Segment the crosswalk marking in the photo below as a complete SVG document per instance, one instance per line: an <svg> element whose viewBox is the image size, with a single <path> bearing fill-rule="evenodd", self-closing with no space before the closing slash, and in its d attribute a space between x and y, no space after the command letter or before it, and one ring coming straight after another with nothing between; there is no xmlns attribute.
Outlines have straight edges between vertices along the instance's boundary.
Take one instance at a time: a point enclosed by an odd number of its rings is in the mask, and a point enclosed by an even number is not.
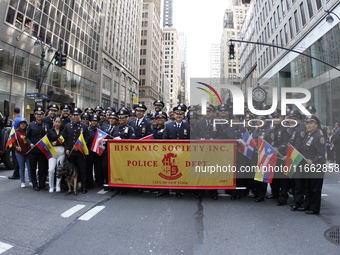
<svg viewBox="0 0 340 255"><path fill-rule="evenodd" d="M0 178L6 178L8 177L4 176L0 175Z"/></svg>
<svg viewBox="0 0 340 255"><path fill-rule="evenodd" d="M329 195L327 194L321 194L322 197L327 197Z"/></svg>
<svg viewBox="0 0 340 255"><path fill-rule="evenodd" d="M1 242L0 243L0 254L1 254L6 251L12 248L13 246L12 245Z"/></svg>
<svg viewBox="0 0 340 255"><path fill-rule="evenodd" d="M77 204L79 205L77 205L73 207L61 214L61 217L66 218L70 217L72 215L78 211L85 207L85 205Z"/></svg>
<svg viewBox="0 0 340 255"><path fill-rule="evenodd" d="M93 208L80 217L79 220L87 221L89 220L98 213L106 207L104 206L97 206Z"/></svg>

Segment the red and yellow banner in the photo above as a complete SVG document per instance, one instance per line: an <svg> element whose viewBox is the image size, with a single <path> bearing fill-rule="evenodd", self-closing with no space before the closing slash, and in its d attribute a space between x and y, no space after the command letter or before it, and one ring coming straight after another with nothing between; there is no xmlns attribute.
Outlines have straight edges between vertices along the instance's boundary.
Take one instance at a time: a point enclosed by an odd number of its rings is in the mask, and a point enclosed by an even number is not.
<svg viewBox="0 0 340 255"><path fill-rule="evenodd" d="M234 189L236 186L235 176L236 156L236 140L121 140L108 140L108 144L109 186L114 187L145 188L193 189Z"/></svg>

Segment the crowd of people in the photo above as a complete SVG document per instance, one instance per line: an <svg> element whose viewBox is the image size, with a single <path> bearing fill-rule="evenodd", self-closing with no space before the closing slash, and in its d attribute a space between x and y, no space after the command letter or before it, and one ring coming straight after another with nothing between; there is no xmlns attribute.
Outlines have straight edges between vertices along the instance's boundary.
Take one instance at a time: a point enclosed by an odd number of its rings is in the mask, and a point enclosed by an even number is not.
<svg viewBox="0 0 340 255"><path fill-rule="evenodd" d="M284 165L288 144L293 146L305 157L300 166L326 164L326 158L339 164L340 158L340 136L338 123L333 129L326 131L319 119L315 116L316 110L312 105L307 108L311 116L302 116L299 111L289 110L286 116L282 116L278 109L269 116L262 115L254 116L245 108L245 115L236 115L228 105L208 105L205 116L201 115L200 106L191 106L187 108L185 104L180 104L172 109L168 114L163 111L164 105L163 101L157 100L154 104L154 114L146 114L148 108L142 104L135 104L131 110L123 107L117 111L111 107L104 109L99 106L95 108L87 108L83 111L79 108L72 109L69 105L58 106L54 104L49 106L46 112L39 107L34 110L35 120L30 123L20 116L20 109L15 106L14 111L16 115L13 122L18 142L13 144L18 165L10 179L20 178L22 188L26 187L25 176L25 167L28 171L28 181L35 191L47 190L51 193L62 191L61 179L55 177L55 170L57 165L67 161L74 163L79 172L78 177L81 183L81 192L85 193L95 187L106 187L108 180L108 159L107 149L100 155L91 150L84 161L84 156L75 144L82 133L89 149L93 145L97 129L104 131L107 135L106 139L140 139L152 134L154 139L242 139L247 130L255 140L260 137L274 147L283 157L278 159L276 165ZM236 171L236 186L245 188L229 191L231 200L239 199L243 196L254 197L256 202L261 202L267 199L277 199L277 207L287 204L289 192L293 194L294 200L291 206L291 211L303 211L307 214L319 214L321 204L321 193L324 173L308 175L302 172L295 174L294 178L290 178L280 172L275 173L273 181L270 185L271 193L267 195L267 183L254 180L252 173L243 173ZM58 154L47 160L36 145L46 134ZM258 156L255 152L251 160L237 150L236 161L236 168L249 165L257 165ZM198 190L191 193L198 199L208 194L215 200L219 198L217 190ZM157 192L155 196L164 196L169 194L169 190L163 189ZM215 119L226 120L223 124L215 125ZM182 190L175 190L177 198L183 196ZM127 189L118 188L117 192L121 194L126 193ZM288 125L281 125L283 119L287 119ZM261 105L262 110L269 109L268 105ZM137 193L143 193L143 189L138 189ZM268 119L275 120L269 123ZM46 184L48 175L48 187ZM250 125L250 121L255 124Z"/></svg>

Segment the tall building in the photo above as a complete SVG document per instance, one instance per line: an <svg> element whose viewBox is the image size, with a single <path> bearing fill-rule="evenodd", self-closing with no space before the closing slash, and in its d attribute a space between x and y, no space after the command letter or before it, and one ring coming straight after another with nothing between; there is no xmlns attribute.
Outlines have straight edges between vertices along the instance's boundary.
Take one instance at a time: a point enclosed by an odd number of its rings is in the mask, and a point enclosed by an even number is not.
<svg viewBox="0 0 340 255"><path fill-rule="evenodd" d="M125 0L117 1L89 0L83 1L79 0L21 1L8 1L0 1L0 16L5 18L0 24L1 33L0 38L0 78L2 82L0 89L0 103L5 99L10 100L11 108L17 105L24 109L24 115L28 118L33 111L38 92L36 75L40 73L40 62L44 64L41 74L43 78L41 91L44 106L55 103L60 105L66 103L82 108L95 106L99 104L103 106L128 106L131 102L128 90L138 91L140 34L142 0ZM62 67L57 66L53 60L54 54L58 49L67 55L66 65ZM37 40L41 43L37 47L33 46ZM50 45L53 52L49 54Z"/></svg>
<svg viewBox="0 0 340 255"><path fill-rule="evenodd" d="M223 29L221 41L221 71L220 76L223 81L229 84L238 85L240 84L239 57L236 53L234 60L229 58L229 51L230 39L235 39L237 38L242 24L247 12L249 5L247 4L243 4L241 0L233 0L232 3L231 8L226 10L224 15L223 22ZM238 44L234 44L235 46L235 52L238 52Z"/></svg>
<svg viewBox="0 0 340 255"><path fill-rule="evenodd" d="M142 0L110 0L108 1L103 1L102 40L101 47L101 53L100 57L102 64L100 70L100 85L101 105L105 107L109 106L113 106L117 109L121 107L131 107L132 103L134 97L138 97L139 78L140 50Z"/></svg>
<svg viewBox="0 0 340 255"><path fill-rule="evenodd" d="M179 32L179 45L181 56L181 87L182 85L181 91L180 102L183 103L188 104L188 86L189 88L188 79L188 75L187 56L187 37L185 33L183 32Z"/></svg>
<svg viewBox="0 0 340 255"><path fill-rule="evenodd" d="M161 0L143 0L142 19L141 25L142 29L141 31L140 68L140 74L139 101L145 104L149 110L153 109L153 101L163 99L162 76L162 30L160 26L161 10Z"/></svg>
<svg viewBox="0 0 340 255"><path fill-rule="evenodd" d="M170 91L169 95L170 95L169 101L170 109L174 107L178 104L180 100L181 84L181 58L178 39L178 34L176 28L169 28L165 27L163 30L163 70L166 77L170 79Z"/></svg>
<svg viewBox="0 0 340 255"><path fill-rule="evenodd" d="M271 44L298 51L326 62L327 64L291 51L265 45L248 46L243 44L240 48L241 62L241 72L244 77L242 84L243 89L251 89L250 85L255 86L258 82L267 92L266 104L272 104L272 88L278 88L278 98L281 98L280 89L284 87L300 87L308 89L311 93L311 98L307 105L314 105L321 120L326 125L332 125L339 120L340 108L338 101L340 94L340 84L339 71L335 69L340 67L340 46L338 42L340 38L339 18L340 14L340 2L335 0L323 1L305 1L301 0L291 1L251 1L252 7L244 24L241 33L245 40ZM333 18L324 19L329 15L324 10L330 11L336 14L329 13ZM298 98L304 95L292 93L291 97ZM253 33L249 27L250 22L254 24Z"/></svg>
<svg viewBox="0 0 340 255"><path fill-rule="evenodd" d="M174 1L176 0L163 0L163 27L173 27L174 25Z"/></svg>
<svg viewBox="0 0 340 255"><path fill-rule="evenodd" d="M221 75L220 76L221 56L221 45L219 44L212 44L210 50L210 73L211 83L213 84L217 83L218 84L220 83L220 79Z"/></svg>

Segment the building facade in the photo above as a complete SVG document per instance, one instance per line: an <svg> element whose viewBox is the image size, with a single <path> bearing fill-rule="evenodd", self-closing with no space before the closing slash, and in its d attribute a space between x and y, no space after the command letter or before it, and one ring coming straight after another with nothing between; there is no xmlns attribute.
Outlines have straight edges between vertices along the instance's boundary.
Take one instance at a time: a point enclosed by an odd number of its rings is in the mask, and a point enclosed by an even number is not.
<svg viewBox="0 0 340 255"><path fill-rule="evenodd" d="M35 105L35 100L39 91L37 87L37 74L40 74L40 62L44 63L41 74L44 76L40 92L42 93L44 107L52 103L61 104L67 103L81 108L92 107L97 105L118 107L123 106L128 106L131 102L129 95L129 89L138 92L139 70L140 29L142 0L114 0L110 1L94 0L73 0L69 1L63 0L37 1L9 0L0 2L0 12L3 19L0 23L0 28L2 32L0 36L0 102L6 99L10 101L12 110L15 105L22 108L26 117L30 117ZM54 53L59 50L66 54L66 65L61 68L54 63ZM41 43L37 47L33 46L37 40ZM48 54L51 47L52 53Z"/></svg>
<svg viewBox="0 0 340 255"><path fill-rule="evenodd" d="M160 26L161 10L161 0L144 0L142 12L140 58L140 74L139 101L147 106L149 112L149 110L153 109L153 102L157 100L163 100L162 73L162 30Z"/></svg>
<svg viewBox="0 0 340 255"><path fill-rule="evenodd" d="M174 1L176 0L163 0L163 27L173 27L174 25Z"/></svg>
<svg viewBox="0 0 340 255"><path fill-rule="evenodd" d="M323 61L327 64L291 51L265 45L247 46L242 46L241 72L244 76L242 83L242 89L251 89L250 85L255 86L258 82L267 92L267 104L272 104L272 88L278 88L278 98L282 98L279 90L283 87L299 87L308 89L312 96L307 105L314 105L321 120L326 125L332 125L339 120L340 107L337 101L340 96L339 70L334 69L340 66L340 47L339 43L340 35L339 19L334 15L333 22L327 22L325 10L333 12L340 17L340 3L334 0L324 1L319 0L315 1L276 1L260 1L252 1L252 12L248 12L255 26L253 35L248 31L248 38L256 42L267 43L298 51ZM304 97L304 95L292 93L289 97L296 98ZM246 26L241 31L247 31ZM252 62L255 57L256 62Z"/></svg>

